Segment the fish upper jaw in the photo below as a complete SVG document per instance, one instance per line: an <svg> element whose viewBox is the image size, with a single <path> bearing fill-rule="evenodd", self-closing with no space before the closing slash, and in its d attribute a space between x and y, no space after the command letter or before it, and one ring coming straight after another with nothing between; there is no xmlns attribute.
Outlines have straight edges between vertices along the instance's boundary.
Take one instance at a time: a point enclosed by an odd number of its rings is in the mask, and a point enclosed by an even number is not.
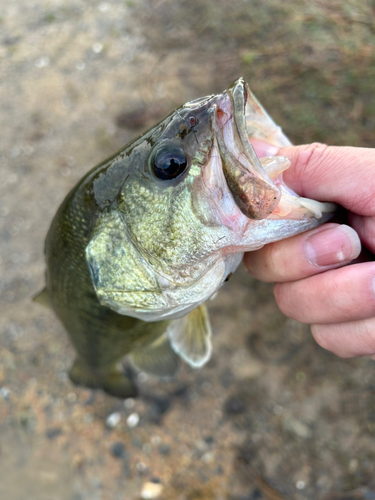
<svg viewBox="0 0 375 500"><path fill-rule="evenodd" d="M290 165L290 161L282 157L270 157L259 160L248 139L256 138L280 147L291 144L280 128L276 125L253 95L243 79L238 79L229 89L212 100L214 137L212 149L207 162L202 168L202 181L203 189L198 190L202 200L196 202L206 208L207 218L225 226L237 235L233 238L224 238L222 245L229 244L229 240L237 242L230 244L231 252L237 245L244 251L257 248L271 241L284 238L316 226L329 219L337 207L331 203L324 203L300 197L285 184L282 174ZM256 234L249 245L249 234L257 226ZM278 230L272 231L272 221L282 222L273 224ZM285 236L280 230L285 226ZM265 220L268 224L259 224ZM263 228L264 235L258 228Z"/></svg>
<svg viewBox="0 0 375 500"><path fill-rule="evenodd" d="M247 218L256 219L262 219L268 216L276 207L280 198L280 191L271 181L263 169L249 141L246 127L245 108L247 92L244 82L241 78L217 99L213 117L213 127L220 155L222 160L223 170L228 186L239 208Z"/></svg>

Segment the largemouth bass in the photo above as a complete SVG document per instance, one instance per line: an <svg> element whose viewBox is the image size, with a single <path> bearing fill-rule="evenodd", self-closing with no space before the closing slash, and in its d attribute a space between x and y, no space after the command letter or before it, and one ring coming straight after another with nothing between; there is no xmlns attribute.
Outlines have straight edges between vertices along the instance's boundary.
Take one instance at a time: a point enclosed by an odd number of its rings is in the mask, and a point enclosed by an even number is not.
<svg viewBox="0 0 375 500"><path fill-rule="evenodd" d="M125 376L120 362L125 355L141 370L160 376L171 376L177 371L181 358L194 367L203 366L211 356L211 332L208 314L203 303L214 294L239 265L243 253L312 228L327 220L334 209L333 205L299 197L284 184L281 173L289 166L289 160L279 157L258 159L248 139L259 139L278 146L289 145L289 141L252 94L244 80L240 79L222 93L191 101L177 109L158 124L86 174L67 196L56 213L46 239L46 288L38 297L48 302L67 330L78 354L70 373L71 380L77 384L102 389L116 397L136 396L136 386Z"/></svg>

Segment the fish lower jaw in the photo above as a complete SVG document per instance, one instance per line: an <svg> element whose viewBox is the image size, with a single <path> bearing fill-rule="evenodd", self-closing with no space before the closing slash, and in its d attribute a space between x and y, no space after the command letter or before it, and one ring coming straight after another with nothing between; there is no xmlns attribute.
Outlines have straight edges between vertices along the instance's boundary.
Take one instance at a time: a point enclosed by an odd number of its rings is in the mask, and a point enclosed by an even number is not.
<svg viewBox="0 0 375 500"><path fill-rule="evenodd" d="M280 202L276 208L268 218L269 219L288 219L297 220L313 218L319 220L328 216L336 211L337 207L334 203L321 202L307 198L301 197L295 194L291 194L291 190L284 185L279 185L279 187L281 194Z"/></svg>

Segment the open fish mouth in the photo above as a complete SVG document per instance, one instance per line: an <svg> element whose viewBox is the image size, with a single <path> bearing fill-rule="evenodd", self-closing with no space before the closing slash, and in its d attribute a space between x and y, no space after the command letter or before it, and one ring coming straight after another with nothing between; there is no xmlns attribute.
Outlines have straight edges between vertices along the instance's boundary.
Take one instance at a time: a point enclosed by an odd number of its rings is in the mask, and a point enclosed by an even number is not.
<svg viewBox="0 0 375 500"><path fill-rule="evenodd" d="M251 92L244 79L240 78L222 94L217 97L216 106L213 122L216 145L221 159L222 167L226 182L237 206L247 218L258 220L269 218L274 219L286 218L295 220L310 218L320 219L324 217L328 218L335 209L335 205L331 203L324 203L300 197L285 184L282 177L282 172L290 166L290 161L283 157L270 157L259 160L251 144L249 139L257 139L279 147L291 145L290 141L283 133L280 127L276 125Z"/></svg>

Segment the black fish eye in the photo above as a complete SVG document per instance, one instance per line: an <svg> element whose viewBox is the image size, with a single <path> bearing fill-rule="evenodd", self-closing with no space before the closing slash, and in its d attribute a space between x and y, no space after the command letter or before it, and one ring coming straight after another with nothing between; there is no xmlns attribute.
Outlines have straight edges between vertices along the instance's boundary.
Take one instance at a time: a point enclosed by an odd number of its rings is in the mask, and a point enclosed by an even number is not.
<svg viewBox="0 0 375 500"><path fill-rule="evenodd" d="M162 180L170 180L175 178L182 174L187 169L187 159L182 149L176 145L172 145L170 146L165 146L156 151L152 164L155 175Z"/></svg>

